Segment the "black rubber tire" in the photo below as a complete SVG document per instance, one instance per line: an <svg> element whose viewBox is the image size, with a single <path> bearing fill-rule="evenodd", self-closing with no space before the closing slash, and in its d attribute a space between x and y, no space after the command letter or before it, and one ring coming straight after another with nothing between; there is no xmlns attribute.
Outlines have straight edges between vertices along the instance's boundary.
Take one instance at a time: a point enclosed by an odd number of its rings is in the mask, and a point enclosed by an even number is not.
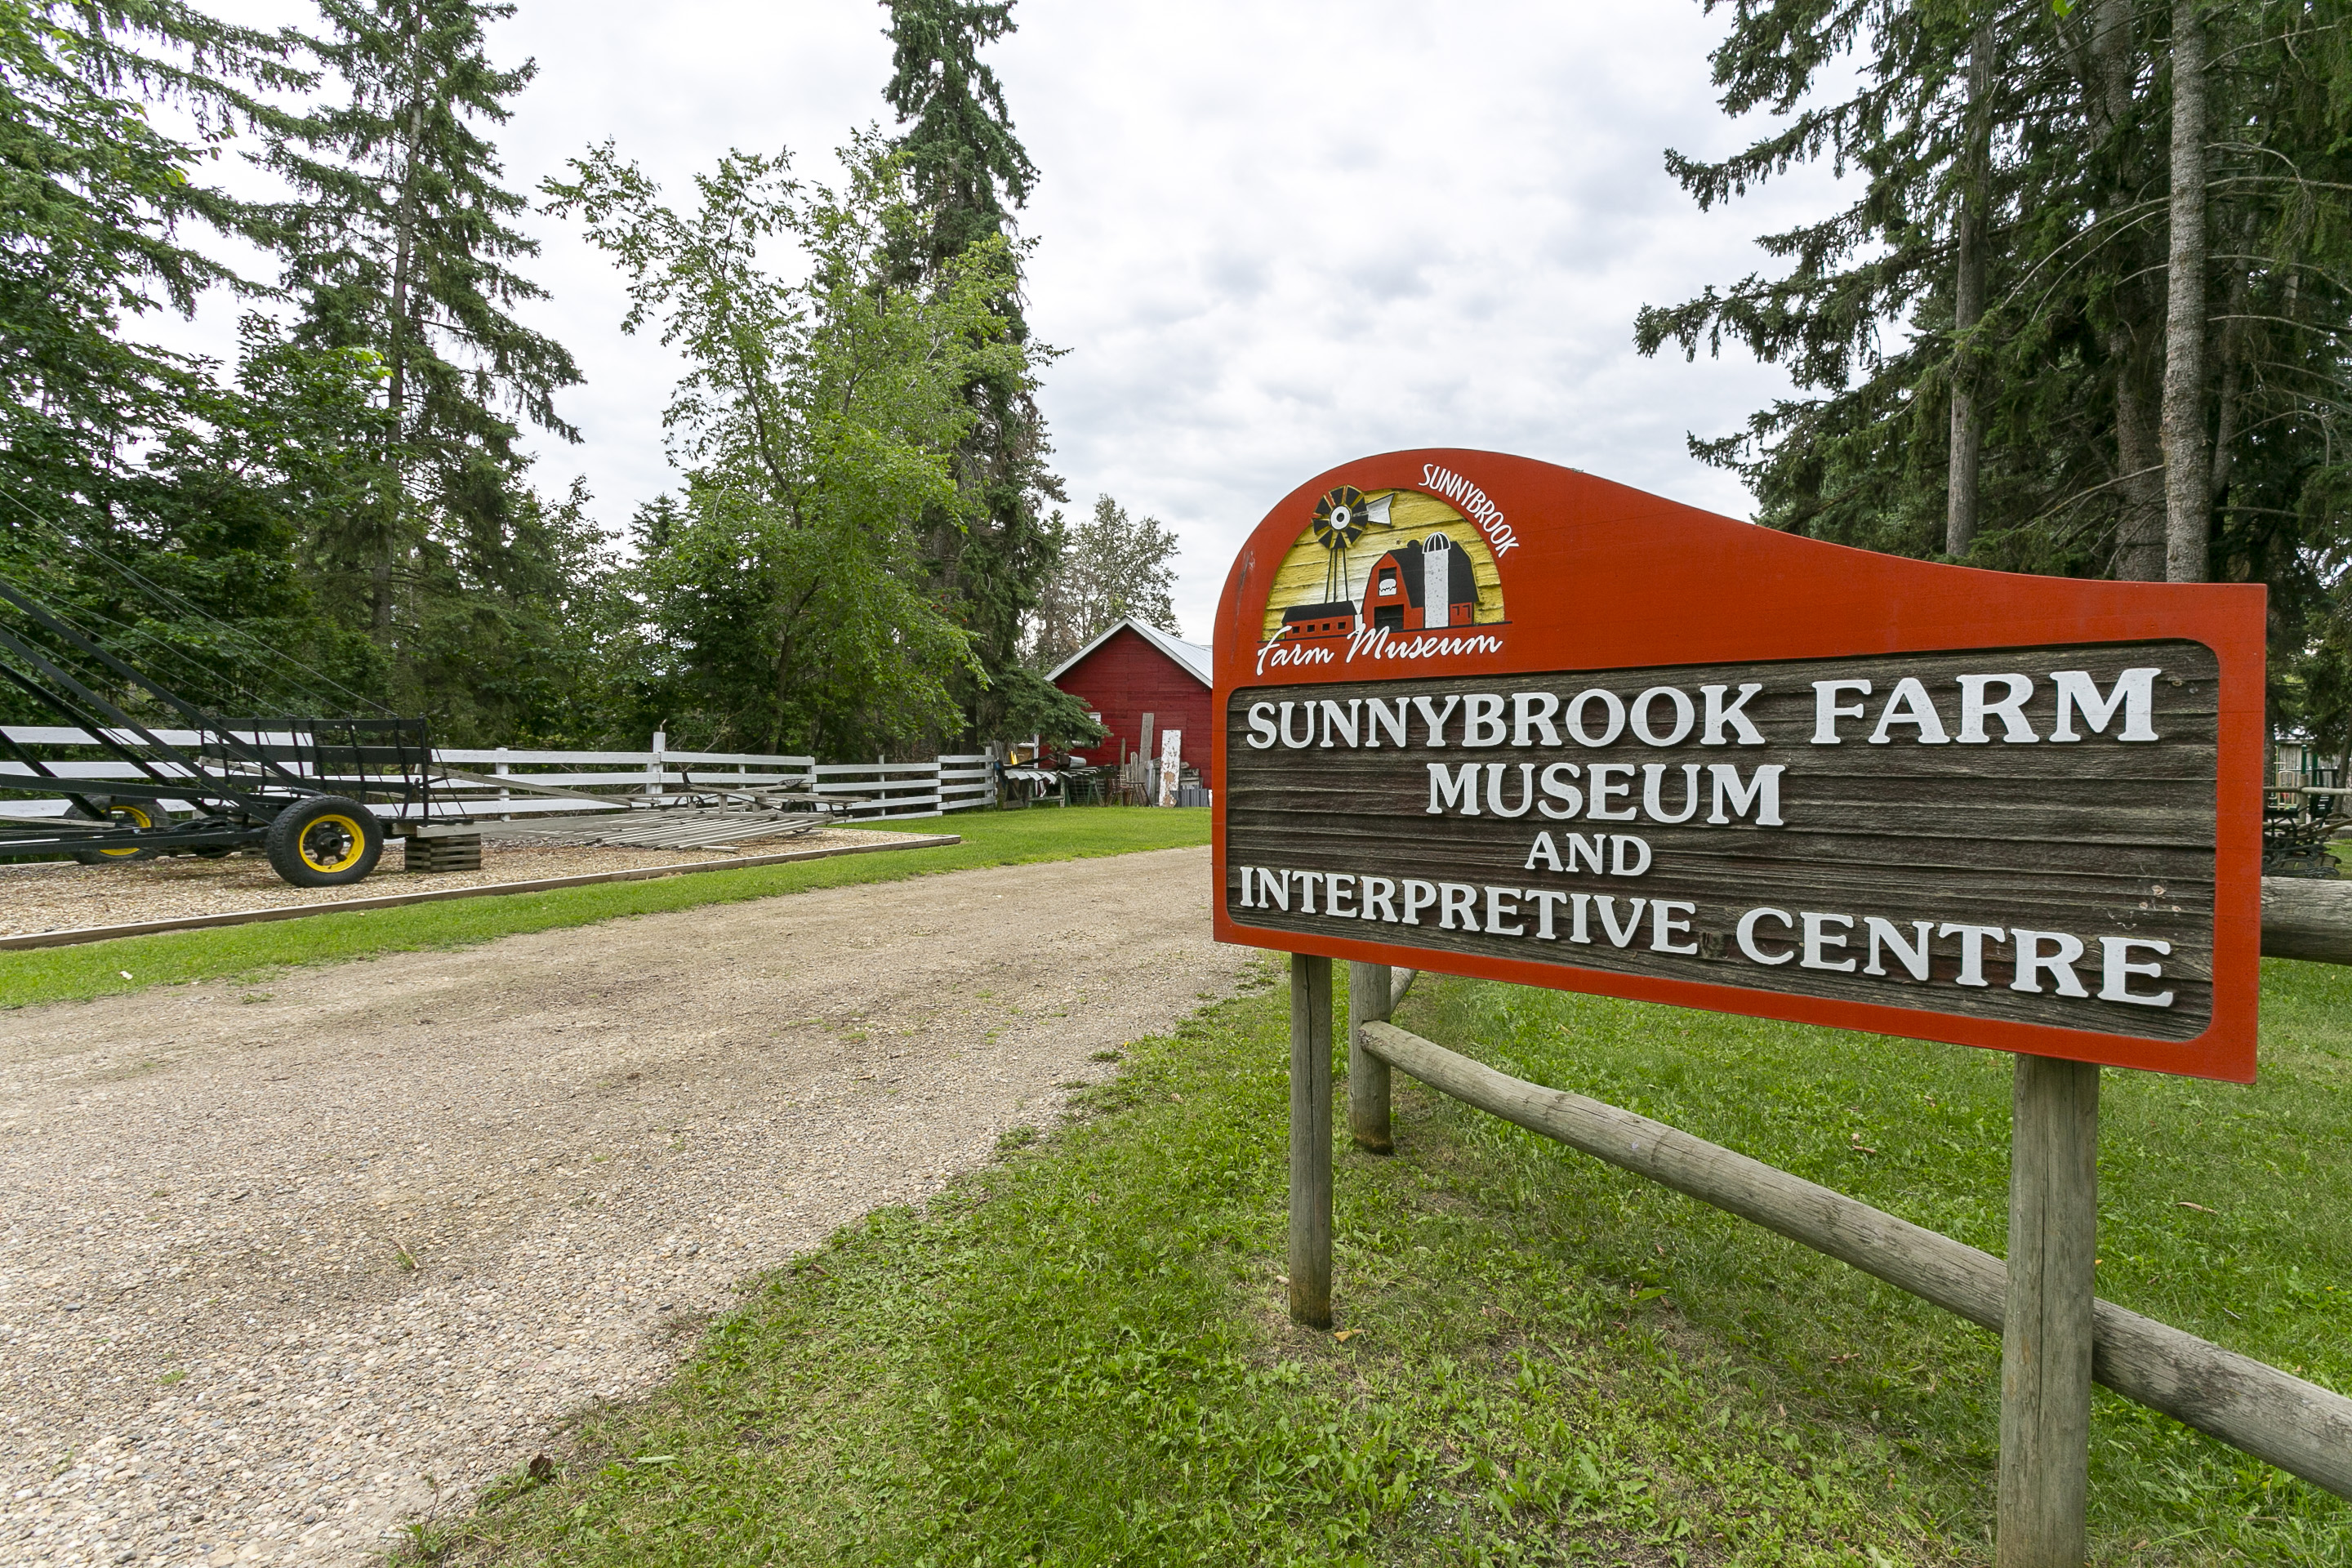
<svg viewBox="0 0 2352 1568"><path fill-rule="evenodd" d="M374 869L384 846L381 823L362 805L345 797L320 796L298 802L283 809L270 824L266 841L267 855L280 879L296 887L325 887L347 885L362 880Z"/></svg>
<svg viewBox="0 0 2352 1568"><path fill-rule="evenodd" d="M116 805L104 816L75 805L69 805L65 815L68 819L86 822L112 821L142 829L152 827L155 820L146 807ZM153 848L100 850L95 849L69 851L72 858L85 865L104 865L154 858L161 852Z"/></svg>

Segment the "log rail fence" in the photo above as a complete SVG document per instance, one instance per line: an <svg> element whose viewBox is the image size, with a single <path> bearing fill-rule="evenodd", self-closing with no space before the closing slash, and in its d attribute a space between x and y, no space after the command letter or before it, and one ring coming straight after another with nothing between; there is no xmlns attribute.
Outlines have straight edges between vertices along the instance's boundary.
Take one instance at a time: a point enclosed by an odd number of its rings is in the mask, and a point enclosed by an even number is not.
<svg viewBox="0 0 2352 1568"><path fill-rule="evenodd" d="M1391 1153L1391 1073L1397 1070L1463 1102L1777 1232L2003 1336L2000 1459L1996 1511L1999 1568L2074 1568L2085 1561L2090 1389L2095 1382L2337 1495L2352 1499L2352 1398L2104 1300L2094 1294L2098 1067L2030 1056L2016 1058L2008 1259L2003 1259L1653 1120L1581 1096L1523 1081L1397 1027L1390 1019L1417 972L1349 963L1347 1117L1351 1142L1369 1153ZM1331 1325L1333 960L1292 954L1288 1311L1297 1324L1323 1331ZM2264 955L2352 964L2352 884L2272 879L2263 884Z"/></svg>

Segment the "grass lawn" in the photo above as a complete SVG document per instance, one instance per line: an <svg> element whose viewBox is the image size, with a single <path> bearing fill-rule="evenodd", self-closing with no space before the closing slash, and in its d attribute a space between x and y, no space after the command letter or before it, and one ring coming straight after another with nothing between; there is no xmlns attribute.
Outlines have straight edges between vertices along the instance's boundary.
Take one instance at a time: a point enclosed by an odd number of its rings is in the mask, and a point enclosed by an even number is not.
<svg viewBox="0 0 2352 1568"><path fill-rule="evenodd" d="M1824 1258L1398 1079L1396 1156L1339 1155L1334 1335L1293 1330L1283 1312L1286 1005L1271 963L1254 994L1206 1010L1171 1037L1141 1041L1083 1116L919 1213L884 1211L754 1289L659 1397L586 1415L548 1480L518 1476L421 1532L418 1551L445 1562L581 1564L1286 1563L1990 1563L1999 1377L1998 1340ZM2352 1375L2352 971L2273 961L2265 966L2263 1078L2254 1089L2109 1071L2103 1101L2101 1293L2341 1390ZM2009 1064L1993 1053L1425 976L1398 1022L1526 1077L1628 1105L1997 1252L2002 1247ZM2095 1557L2103 1563L2352 1563L2352 1507L2101 1391L2092 1435Z"/></svg>
<svg viewBox="0 0 2352 1568"><path fill-rule="evenodd" d="M956 833L965 841L951 847L863 855L514 895L478 898L234 927L165 933L55 948L0 952L0 1007L89 998L156 985L252 974L285 966L362 958L386 952L470 945L507 935L833 887L992 866L1094 857L1207 843L1209 811L1198 808L1089 807L969 812L888 827L914 834ZM355 895L404 890L369 883Z"/></svg>

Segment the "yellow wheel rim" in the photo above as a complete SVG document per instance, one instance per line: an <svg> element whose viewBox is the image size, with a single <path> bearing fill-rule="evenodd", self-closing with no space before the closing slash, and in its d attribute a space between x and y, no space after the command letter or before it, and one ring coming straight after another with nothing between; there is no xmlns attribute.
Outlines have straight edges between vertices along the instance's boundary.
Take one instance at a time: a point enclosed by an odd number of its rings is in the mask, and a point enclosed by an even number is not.
<svg viewBox="0 0 2352 1568"><path fill-rule="evenodd" d="M318 873L331 874L348 869L361 859L365 841L360 824L343 814L327 814L306 825L299 837L298 851L304 864Z"/></svg>
<svg viewBox="0 0 2352 1568"><path fill-rule="evenodd" d="M145 809L134 806L118 805L110 808L107 815L110 822L128 826L140 830L146 830L153 826L152 816ZM142 853L135 847L100 849L99 853L110 858L127 858Z"/></svg>

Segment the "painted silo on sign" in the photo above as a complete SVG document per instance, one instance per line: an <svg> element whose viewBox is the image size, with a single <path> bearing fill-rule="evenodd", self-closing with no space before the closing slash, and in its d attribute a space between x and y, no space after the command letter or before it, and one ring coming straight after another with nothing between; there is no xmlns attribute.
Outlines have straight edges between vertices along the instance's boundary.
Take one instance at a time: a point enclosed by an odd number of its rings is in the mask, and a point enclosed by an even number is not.
<svg viewBox="0 0 2352 1568"><path fill-rule="evenodd" d="M1425 540L1406 542L1382 555L1372 566L1362 600L1361 626L1400 633L1473 625L1479 595L1469 554L1443 532L1433 532Z"/></svg>

